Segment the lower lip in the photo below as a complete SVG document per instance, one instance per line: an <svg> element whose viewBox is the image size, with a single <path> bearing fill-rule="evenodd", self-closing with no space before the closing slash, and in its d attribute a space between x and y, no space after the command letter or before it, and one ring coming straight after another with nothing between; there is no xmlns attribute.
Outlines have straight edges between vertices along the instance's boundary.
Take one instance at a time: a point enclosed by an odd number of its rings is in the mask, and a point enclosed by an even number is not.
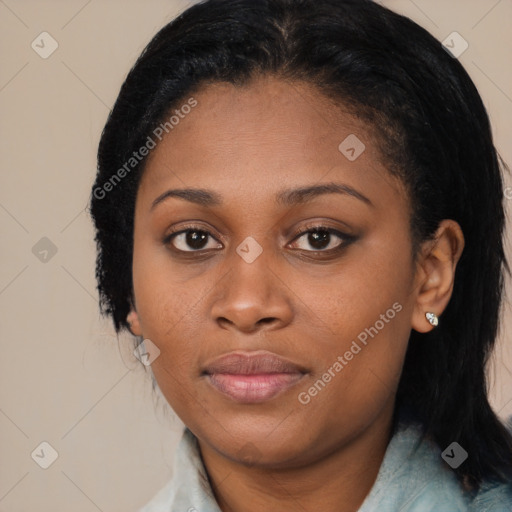
<svg viewBox="0 0 512 512"><path fill-rule="evenodd" d="M252 375L230 374L212 374L208 375L209 382L219 391L225 395L238 402L245 403L257 403L269 400L285 390L290 388L296 384L304 375L300 373L280 373L276 374L262 374Z"/></svg>

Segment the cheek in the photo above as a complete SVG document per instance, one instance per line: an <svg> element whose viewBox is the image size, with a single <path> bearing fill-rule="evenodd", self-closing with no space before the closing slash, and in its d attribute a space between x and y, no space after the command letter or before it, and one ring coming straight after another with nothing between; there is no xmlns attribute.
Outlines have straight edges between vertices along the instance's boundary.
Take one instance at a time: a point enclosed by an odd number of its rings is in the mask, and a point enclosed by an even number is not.
<svg viewBox="0 0 512 512"><path fill-rule="evenodd" d="M154 336L158 339L167 333L170 334L181 322L186 315L193 315L194 313L190 306L201 299L201 293L195 286L189 275L179 270L184 265L179 266L173 265L169 251L162 242L150 236L151 226L142 226L135 230L134 243L133 264L132 268L133 276L133 284L136 306L145 337Z"/></svg>
<svg viewBox="0 0 512 512"><path fill-rule="evenodd" d="M133 283L135 300L143 337L149 339L158 346L161 355L152 365L154 373L163 372L162 378L182 380L187 371L192 368L193 356L196 352L201 340L201 328L204 324L198 316L198 307L204 294L204 287L201 291L196 282L187 280L171 266L169 257L164 247L136 232L135 237L133 261ZM166 378L165 372L170 373Z"/></svg>
<svg viewBox="0 0 512 512"><path fill-rule="evenodd" d="M395 392L400 376L411 328L410 320L414 305L414 296L411 292L411 285L413 281L412 262L409 252L398 244L392 247L383 243L353 254L354 261L345 261L345 269L330 277L328 284L320 285L304 278L302 288L309 291L305 303L316 304L315 312L322 325L329 326L329 335L325 338L320 336L316 339L317 349L314 356L319 363L318 370L301 390L305 394L301 403L308 402L308 415L319 417L325 416L326 411L333 411L340 405L344 411L339 414L330 414L325 419L332 427L332 422L359 421L372 416Z"/></svg>
<svg viewBox="0 0 512 512"><path fill-rule="evenodd" d="M410 306L398 300L392 302L398 295L384 293L369 295L363 309L355 305L337 311L342 318L338 331L327 341L315 340L322 347L310 355L317 360L316 370L298 391L296 397L297 423L316 424L318 439L329 439L333 431L339 432L340 437L366 429L394 399L399 382L410 332Z"/></svg>
<svg viewBox="0 0 512 512"><path fill-rule="evenodd" d="M407 237L395 234L393 245L384 237L366 241L349 251L337 268L323 275L304 273L294 286L303 303L313 310L320 323L329 329L331 334L346 341L353 339L378 322L379 328L384 321L386 329L378 329L383 332L388 332L404 319L406 331L408 324L408 313L413 305L414 295L411 289L414 277L413 267ZM398 308L402 310L399 316L395 314ZM399 304L393 309L395 303ZM381 314L385 317L382 321ZM336 348L340 349L339 343Z"/></svg>
<svg viewBox="0 0 512 512"><path fill-rule="evenodd" d="M134 254L134 289L138 312L144 337L153 341L160 350L160 356L152 363L151 368L160 389L168 402L184 423L194 425L194 419L201 414L200 399L192 383L197 380L197 355L204 342L204 319L200 318L198 313L202 298L201 289L195 288L193 284L180 283L180 279L169 273L166 266L151 265L146 258L143 265L137 266L137 259Z"/></svg>

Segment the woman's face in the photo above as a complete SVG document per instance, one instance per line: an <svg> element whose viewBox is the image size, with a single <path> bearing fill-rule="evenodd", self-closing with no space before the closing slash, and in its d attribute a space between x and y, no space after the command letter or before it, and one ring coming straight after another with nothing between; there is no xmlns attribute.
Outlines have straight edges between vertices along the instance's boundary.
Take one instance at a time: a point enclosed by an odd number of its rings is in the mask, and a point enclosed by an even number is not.
<svg viewBox="0 0 512 512"><path fill-rule="evenodd" d="M331 104L311 86L266 77L241 88L226 84L209 85L193 95L198 104L152 150L136 199L133 276L136 315L133 329L161 350L151 367L162 391L177 414L204 444L233 461L256 460L259 464L286 467L310 461L352 441L366 431L389 425L415 308L416 291L408 197L382 164L376 143L366 125Z"/></svg>

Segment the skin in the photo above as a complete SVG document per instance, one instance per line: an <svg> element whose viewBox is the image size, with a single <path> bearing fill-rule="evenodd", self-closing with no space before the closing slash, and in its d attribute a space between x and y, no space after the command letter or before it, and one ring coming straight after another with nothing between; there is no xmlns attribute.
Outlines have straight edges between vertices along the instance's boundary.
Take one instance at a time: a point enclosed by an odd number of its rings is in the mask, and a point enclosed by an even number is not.
<svg viewBox="0 0 512 512"><path fill-rule="evenodd" d="M463 234L455 221L443 220L433 241L423 243L415 260L410 232L410 202L400 182L391 176L383 164L372 129L332 103L310 85L284 82L274 77L259 77L241 88L222 83L205 86L193 95L199 105L152 150L136 200L133 265L134 307L128 318L133 333L150 339L162 351L151 367L165 398L198 439L201 453L220 508L225 512L316 510L343 512L356 511L374 483L389 440L396 392L411 328L423 333L433 329L424 316L428 310L440 315L451 297L455 269L464 245ZM294 386L262 404L239 404L214 389L200 372L215 357L236 350L268 350L303 367L307 374ZM371 327L397 302L402 308L306 406L298 401L298 394L309 389L365 329ZM335 182L346 185L365 196L371 204L345 192L317 195L295 205L277 203L274 198L281 190ZM152 208L153 201L169 189L206 188L221 196L222 204L203 206L178 197L169 197ZM162 241L171 232L191 227L211 233L200 254L187 244L184 235ZM332 234L321 249L311 245L308 230L313 226L327 226L354 237L351 242ZM355 161L349 161L337 148L349 134L355 134L367 147ZM235 249L250 235L264 250L251 264L242 259ZM251 463L243 459L248 450L254 455Z"/></svg>

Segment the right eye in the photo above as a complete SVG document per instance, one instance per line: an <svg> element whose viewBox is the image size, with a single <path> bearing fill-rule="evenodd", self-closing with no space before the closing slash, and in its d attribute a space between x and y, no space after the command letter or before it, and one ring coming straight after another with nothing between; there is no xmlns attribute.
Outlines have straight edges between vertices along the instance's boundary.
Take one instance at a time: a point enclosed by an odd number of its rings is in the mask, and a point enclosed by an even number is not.
<svg viewBox="0 0 512 512"><path fill-rule="evenodd" d="M197 252L202 250L206 250L218 248L222 248L222 245L207 231L194 227L190 227L167 235L164 240L165 245L171 244L176 250L184 252ZM208 247L209 241L214 242L212 246Z"/></svg>

